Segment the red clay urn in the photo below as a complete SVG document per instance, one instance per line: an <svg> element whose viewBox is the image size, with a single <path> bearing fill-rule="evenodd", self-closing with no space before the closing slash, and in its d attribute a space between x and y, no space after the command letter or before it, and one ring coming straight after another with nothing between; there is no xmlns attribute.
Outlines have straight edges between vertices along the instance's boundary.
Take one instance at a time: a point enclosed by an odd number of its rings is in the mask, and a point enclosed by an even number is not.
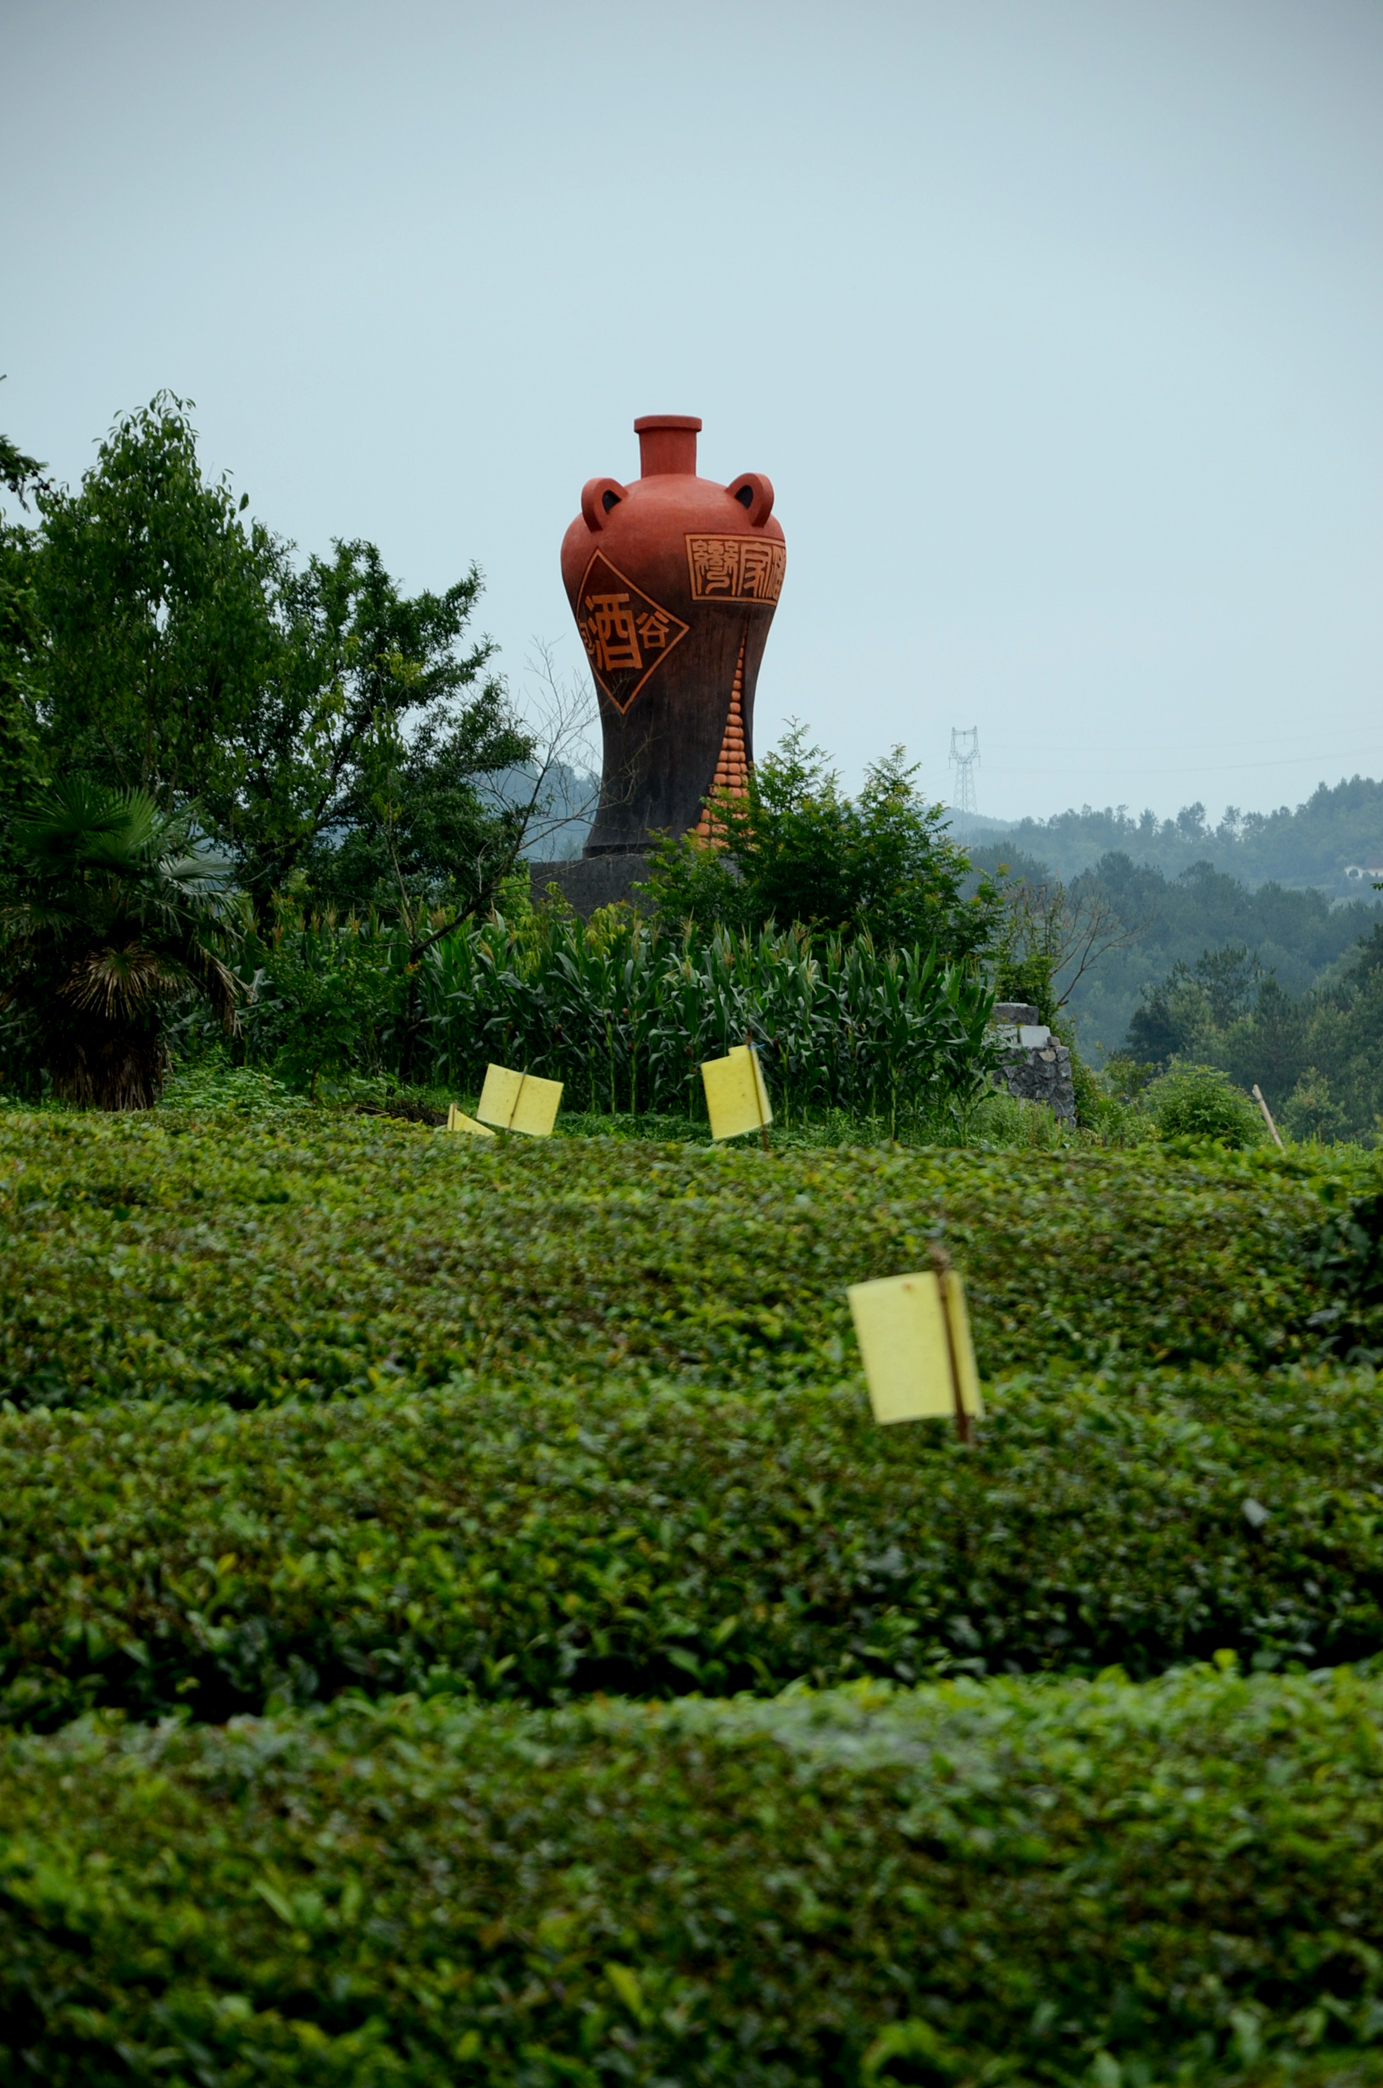
<svg viewBox="0 0 1383 2088"><path fill-rule="evenodd" d="M705 802L714 788L744 789L752 756L753 703L758 671L785 573L785 543L767 476L749 471L723 485L696 475L697 417L652 414L634 421L640 444L641 477L625 485L612 478L592 478L583 488L580 514L566 531L561 556L563 580L595 680L603 738L601 801L584 853L587 857L643 851L651 832L709 831Z"/></svg>

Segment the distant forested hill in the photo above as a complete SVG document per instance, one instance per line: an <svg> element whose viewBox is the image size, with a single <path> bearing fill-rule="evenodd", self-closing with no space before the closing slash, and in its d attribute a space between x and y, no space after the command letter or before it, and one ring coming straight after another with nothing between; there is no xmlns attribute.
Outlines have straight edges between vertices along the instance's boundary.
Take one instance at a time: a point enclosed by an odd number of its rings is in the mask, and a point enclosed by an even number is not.
<svg viewBox="0 0 1383 2088"><path fill-rule="evenodd" d="M980 841L987 850L1001 842L1047 865L1055 875L1068 882L1114 851L1155 869L1171 880L1198 862L1207 862L1252 888L1270 880L1295 890L1312 886L1336 898L1368 893L1368 881L1346 872L1383 866L1383 783L1357 776L1333 787L1322 784L1306 802L1265 814L1227 810L1218 826L1210 826L1202 803L1186 807L1173 819L1159 821L1150 810L1132 818L1126 807L1070 810L1046 820L1023 819L999 833L986 821Z"/></svg>
<svg viewBox="0 0 1383 2088"><path fill-rule="evenodd" d="M1103 898L1133 936L1127 946L1107 951L1080 982L1068 1002L1082 1050L1097 1062L1124 1046L1129 1024L1144 995L1179 962L1194 967L1206 953L1236 947L1291 996L1301 996L1353 959L1358 942L1383 918L1383 903L1368 884L1354 886L1355 898L1334 903L1321 889L1296 889L1273 879L1254 888L1203 859L1169 876L1161 867L1135 861L1127 851L1110 851L1067 882L1074 898ZM1034 888L1052 882L1053 864L988 838L969 850L976 867L994 870L1002 863Z"/></svg>

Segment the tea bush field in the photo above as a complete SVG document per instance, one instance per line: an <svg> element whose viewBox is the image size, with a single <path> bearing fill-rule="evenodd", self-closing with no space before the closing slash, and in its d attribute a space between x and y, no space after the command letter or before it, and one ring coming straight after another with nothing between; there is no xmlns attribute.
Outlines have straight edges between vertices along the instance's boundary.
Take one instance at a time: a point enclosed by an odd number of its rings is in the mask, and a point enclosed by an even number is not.
<svg viewBox="0 0 1383 2088"><path fill-rule="evenodd" d="M221 1727L77 1725L57 1739L0 1744L0 2080L98 2088L144 2079L255 2088L264 2083L549 2088L630 2082L700 2088L797 2088L811 2082L1377 2082L1383 1921L1377 1854L1383 1838L1383 1682L1349 1676L1239 1678L1210 1669L1145 1683L1002 1682L671 1706L599 1703L547 1713L398 1700Z"/></svg>
<svg viewBox="0 0 1383 2088"><path fill-rule="evenodd" d="M937 1674L1120 1666L1138 1676L1227 1648L1259 1667L1358 1659L1383 1646L1383 1417L1371 1374L1298 1369L1273 1381L1226 1369L1132 1381L1018 1376L992 1386L978 1447L968 1452L941 1423L879 1430L857 1383L740 1392L623 1376L603 1385L546 1379L236 1413L173 1402L13 1417L0 1424L0 1719L49 1727L95 1704L153 1716L186 1705L215 1719L352 1688L555 1701L599 1690L658 1696L833 1684L866 1674L904 1683Z"/></svg>
<svg viewBox="0 0 1383 2088"><path fill-rule="evenodd" d="M1053 1362L1266 1360L1314 1353L1319 1339L1308 1323L1321 1298L1300 1251L1320 1227L1324 1193L1343 1194L1349 1178L1250 1154L1201 1163L1153 1153L1027 1154L938 1149L759 1153L619 1140L479 1141L371 1117L301 1112L258 1120L211 1113L94 1122L65 1114L0 1115L0 1396L20 1407L168 1396L247 1405L439 1386L468 1368L495 1382L546 1362L599 1379L633 1359L681 1377L768 1386L838 1377L849 1340L845 1284L912 1266L941 1227L971 1290L980 1366L987 1375Z"/></svg>
<svg viewBox="0 0 1383 2088"><path fill-rule="evenodd" d="M124 1121L0 1110L0 2082L331 2083L865 2088L866 2083L1374 2087L1383 2068L1383 1917L1378 1913L1383 1686L1383 1413L1371 1358L1379 1162L1358 1152L725 1150L644 1140L472 1141L380 1118L301 1108L164 1110ZM917 1264L939 1230L968 1278L987 1412L973 1449L938 1422L882 1431L870 1418L844 1286Z"/></svg>

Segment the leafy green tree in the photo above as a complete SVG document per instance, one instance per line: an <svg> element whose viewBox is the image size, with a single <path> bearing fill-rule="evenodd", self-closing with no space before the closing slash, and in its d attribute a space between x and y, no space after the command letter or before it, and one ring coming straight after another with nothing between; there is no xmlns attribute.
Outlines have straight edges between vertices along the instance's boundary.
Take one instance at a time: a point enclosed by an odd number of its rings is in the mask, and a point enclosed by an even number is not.
<svg viewBox="0 0 1383 2088"><path fill-rule="evenodd" d="M39 461L20 451L10 438L0 433L0 484L22 500L27 488L41 479L44 467Z"/></svg>
<svg viewBox="0 0 1383 2088"><path fill-rule="evenodd" d="M483 802L477 781L525 762L533 743L514 721L502 682L490 671L492 644L466 636L482 584L475 568L446 591L405 595L369 542L340 542L299 569L290 546L244 515L247 498L202 475L189 403L165 392L115 425L76 494L40 485L41 531L26 536L24 578L8 591L28 619L24 642L38 663L20 702L51 768L150 793L167 809L196 800L206 829L228 852L261 920L272 920L274 897L290 889L307 904L404 913L438 905L459 913L484 904L512 865L523 836L511 813Z"/></svg>
<svg viewBox="0 0 1383 2088"><path fill-rule="evenodd" d="M442 594L404 595L369 542L337 543L330 561L314 557L300 574L283 564L277 602L283 640L273 671L240 725L240 788L208 799L217 832L229 839L256 912L263 919L284 894L309 910L355 915L374 912L399 923L408 944L399 1018L401 1071L409 1077L421 1015L417 969L428 950L462 918L489 903L513 866L523 842L523 820L502 803L485 804L477 783L528 760L534 743L514 722L503 683L487 670L494 649L488 640L464 643L482 580L475 569ZM311 990L331 994L335 1021L368 976L358 965Z"/></svg>
<svg viewBox="0 0 1383 2088"><path fill-rule="evenodd" d="M1144 1059L1143 1070L1191 1059L1220 1068L1241 1090L1260 1086L1283 1127L1294 1136L1326 1141L1346 1137L1377 1142L1383 1134L1383 928L1377 926L1357 944L1353 962L1307 993L1293 996L1274 975L1259 976L1257 961L1241 947L1208 953L1193 967L1181 964L1149 990L1131 1028L1130 1041Z"/></svg>
<svg viewBox="0 0 1383 2088"><path fill-rule="evenodd" d="M1258 1145L1268 1136L1260 1114L1247 1094L1233 1085L1220 1067L1176 1061L1147 1090L1148 1101L1162 1137L1214 1140L1234 1149Z"/></svg>
<svg viewBox="0 0 1383 2088"><path fill-rule="evenodd" d="M36 553L34 531L0 516L0 878L13 866L10 826L24 794L40 780L43 770L36 729L38 672L43 643L35 580ZM45 485L42 463L20 450L8 437L0 434L0 484L25 507L29 492Z"/></svg>
<svg viewBox="0 0 1383 2088"><path fill-rule="evenodd" d="M916 790L917 767L906 765L901 747L870 767L858 798L847 797L821 749L807 745L803 727L792 726L777 749L752 771L746 795L720 794L710 803L715 839L709 843L690 836L658 843L647 886L660 915L708 929L717 924L740 928L801 924L817 932L870 933L879 947L933 946L947 960L977 959L991 947L1000 917L1000 889L987 875L969 897L974 880L967 854L947 837L943 807L927 805Z"/></svg>
<svg viewBox="0 0 1383 2088"><path fill-rule="evenodd" d="M1349 1127L1345 1110L1334 1097L1329 1079L1314 1066L1308 1066L1298 1079L1282 1110L1282 1128L1292 1139L1329 1143L1348 1136Z"/></svg>
<svg viewBox="0 0 1383 2088"><path fill-rule="evenodd" d="M1380 862L1379 837L1383 811L1383 782L1356 775L1331 787L1322 782L1305 802L1266 813L1242 812L1231 805L1213 826L1202 803L1185 807L1173 818L1160 819L1149 809L1136 819L1123 807L1072 809L1046 820L1024 819L1004 830L997 821L985 821L986 841L1011 858L1015 851L1028 852L1069 883L1109 854L1124 854L1139 866L1156 868L1170 882L1202 862L1252 888L1276 879L1288 887L1312 886L1337 899L1357 894L1364 885L1360 873Z"/></svg>
<svg viewBox="0 0 1383 2088"><path fill-rule="evenodd" d="M1143 1000L1130 1021L1126 1049L1137 1061L1163 1068L1176 1057L1193 1056L1207 1046L1214 1033L1225 1029L1248 1013L1262 978L1262 965L1247 945L1227 945L1217 950L1206 950L1193 966L1179 959L1163 979L1145 987Z"/></svg>
<svg viewBox="0 0 1383 2088"><path fill-rule="evenodd" d="M0 913L0 974L5 1002L27 1014L57 1096L79 1105L115 1109L146 1108L157 1099L168 1063L167 1031L178 1005L196 997L207 1002L229 1032L236 1022L236 981L229 964L236 928L234 905L225 892L226 865L193 848L188 815L166 813L146 792L117 790L77 776L56 786L14 824L20 871L14 894Z"/></svg>
<svg viewBox="0 0 1383 2088"><path fill-rule="evenodd" d="M402 594L373 544L338 542L330 559L312 557L300 573L281 563L275 596L280 642L273 664L238 723L237 787L205 799L218 831L229 840L257 909L290 885L319 904L404 914L439 904L457 913L483 904L509 869L522 838L504 812L484 805L476 783L527 759L533 743L513 719L503 683L488 670L494 649L489 641L464 642L482 583L475 568L443 593Z"/></svg>
<svg viewBox="0 0 1383 2088"><path fill-rule="evenodd" d="M209 484L201 473L188 403L164 393L115 424L76 494L50 487L38 496L44 525L35 579L46 648L41 718L45 741L62 768L155 796L170 812L180 801L232 796L238 784L239 731L279 653L272 603L283 555L266 529L239 520L248 496L237 503L226 479Z"/></svg>

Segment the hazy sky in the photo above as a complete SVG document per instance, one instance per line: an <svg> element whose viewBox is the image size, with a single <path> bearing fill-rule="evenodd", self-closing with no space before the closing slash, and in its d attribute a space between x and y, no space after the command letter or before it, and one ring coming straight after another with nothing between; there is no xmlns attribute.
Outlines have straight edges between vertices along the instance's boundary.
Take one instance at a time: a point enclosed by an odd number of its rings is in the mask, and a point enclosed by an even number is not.
<svg viewBox="0 0 1383 2088"><path fill-rule="evenodd" d="M114 416L165 385L194 399L207 462L230 468L258 514L305 549L363 533L410 584L443 586L475 559L487 575L483 615L518 692L532 638L556 639L572 673L581 659L558 575L558 546L587 476L637 473L636 414L698 412L704 473L768 472L788 541L788 575L759 686L758 749L800 715L855 782L868 758L901 739L943 796L951 726L980 727L979 809L1007 817L1081 802L1267 808L1352 772L1383 775L1383 8L1377 0L945 0L945 4L470 4L1 0L0 426L74 480Z"/></svg>

